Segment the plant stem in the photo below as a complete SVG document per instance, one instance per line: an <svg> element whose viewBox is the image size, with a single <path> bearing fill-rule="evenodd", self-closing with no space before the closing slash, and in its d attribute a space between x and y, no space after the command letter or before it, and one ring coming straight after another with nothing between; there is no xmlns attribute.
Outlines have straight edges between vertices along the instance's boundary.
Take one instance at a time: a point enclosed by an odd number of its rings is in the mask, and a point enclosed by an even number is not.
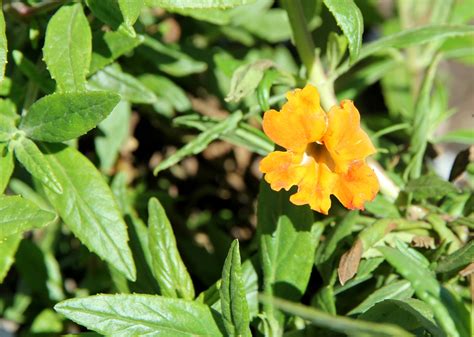
<svg viewBox="0 0 474 337"><path fill-rule="evenodd" d="M300 0L280 0L282 7L286 10L290 23L292 29L294 42L298 53L306 69L306 74L308 77L311 73L315 57L315 48L304 14L302 5Z"/></svg>

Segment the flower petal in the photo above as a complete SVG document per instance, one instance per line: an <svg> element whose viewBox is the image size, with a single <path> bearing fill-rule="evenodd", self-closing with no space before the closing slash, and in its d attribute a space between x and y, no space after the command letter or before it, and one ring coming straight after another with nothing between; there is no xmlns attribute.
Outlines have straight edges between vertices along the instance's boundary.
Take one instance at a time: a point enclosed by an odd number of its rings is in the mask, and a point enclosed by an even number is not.
<svg viewBox="0 0 474 337"><path fill-rule="evenodd" d="M308 84L303 90L297 89L287 94L288 102L282 106L281 111L269 110L264 114L263 125L264 132L277 144L289 150L297 152L303 152L308 143L320 141L326 129L326 113L321 109L319 95L316 88Z"/></svg>
<svg viewBox="0 0 474 337"><path fill-rule="evenodd" d="M265 179L270 185L273 190L278 191L282 189L288 190L293 186L299 183L305 174L306 169L300 165L304 154L297 154L288 151L284 152L280 151L275 151L266 156L260 163L260 171L265 174Z"/></svg>
<svg viewBox="0 0 474 337"><path fill-rule="evenodd" d="M357 161L351 164L346 174L340 174L334 188L333 193L347 209L364 209L364 203L373 200L379 190L379 183L373 170L363 161Z"/></svg>
<svg viewBox="0 0 474 337"><path fill-rule="evenodd" d="M324 214L328 214L328 211L331 206L331 201L330 196L337 178L335 174L331 172L325 164L318 164L313 160L304 166L307 167L306 173L301 181L298 185L298 191L289 198L291 202L297 205L310 204L311 209Z"/></svg>
<svg viewBox="0 0 474 337"><path fill-rule="evenodd" d="M346 173L351 163L357 160L363 160L368 156L376 152L367 134L360 128L360 116L359 112L354 105L352 101L348 100L343 100L339 106L334 106L328 113L328 127L323 139L325 145L335 163L335 171L338 173Z"/></svg>

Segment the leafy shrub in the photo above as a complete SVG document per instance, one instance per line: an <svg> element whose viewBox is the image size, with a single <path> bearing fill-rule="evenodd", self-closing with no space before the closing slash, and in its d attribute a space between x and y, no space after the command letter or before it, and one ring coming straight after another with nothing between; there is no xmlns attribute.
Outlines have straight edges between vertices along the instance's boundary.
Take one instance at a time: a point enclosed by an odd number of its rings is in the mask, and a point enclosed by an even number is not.
<svg viewBox="0 0 474 337"><path fill-rule="evenodd" d="M472 65L474 53L473 1L395 1L381 13L390 2L339 0L134 0L101 0L69 1L28 0L4 2L0 17L0 242L0 335L34 336L69 334L125 336L472 336L473 209L474 165L469 150L459 151L447 177L441 178L432 159L446 142L473 145L473 133L469 125L439 137L435 130L450 117L448 85L439 65L450 59Z"/></svg>

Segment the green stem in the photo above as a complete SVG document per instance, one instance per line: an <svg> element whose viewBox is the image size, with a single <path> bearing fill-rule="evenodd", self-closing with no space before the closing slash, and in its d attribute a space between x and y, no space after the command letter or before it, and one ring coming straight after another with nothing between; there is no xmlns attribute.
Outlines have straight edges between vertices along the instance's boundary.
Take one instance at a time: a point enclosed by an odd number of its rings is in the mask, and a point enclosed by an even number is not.
<svg viewBox="0 0 474 337"><path fill-rule="evenodd" d="M309 78L309 82L317 87L320 94L322 107L328 112L332 106L339 104L335 93L333 81L329 80L328 79L320 60L319 55L315 57L313 66Z"/></svg>
<svg viewBox="0 0 474 337"><path fill-rule="evenodd" d="M287 12L293 34L294 41L298 53L307 71L307 77L311 73L315 56L315 48L304 14L301 0L281 0L281 5Z"/></svg>

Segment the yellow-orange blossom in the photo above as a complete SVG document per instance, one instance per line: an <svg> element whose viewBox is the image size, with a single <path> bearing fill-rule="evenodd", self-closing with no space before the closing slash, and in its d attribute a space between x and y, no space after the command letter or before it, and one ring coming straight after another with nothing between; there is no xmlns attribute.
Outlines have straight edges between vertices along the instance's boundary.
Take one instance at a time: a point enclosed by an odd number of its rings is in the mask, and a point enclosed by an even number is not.
<svg viewBox="0 0 474 337"><path fill-rule="evenodd" d="M365 202L373 199L379 190L379 183L373 171L365 162L366 157L376 152L368 136L360 127L360 116L352 101L344 100L337 106L332 107L328 113L324 112L320 105L320 99L317 89L309 84L302 89L297 89L287 94L287 101L280 111L270 110L264 114L263 123L264 132L277 144L286 149L286 151L275 151L266 156L260 163L260 169L265 175L265 179L276 192L282 189L288 190L293 186L298 186L297 192L290 197L290 201L297 205L309 204L312 209L321 213L327 214L331 204L330 194L335 195L346 208L353 209L363 209Z"/></svg>

